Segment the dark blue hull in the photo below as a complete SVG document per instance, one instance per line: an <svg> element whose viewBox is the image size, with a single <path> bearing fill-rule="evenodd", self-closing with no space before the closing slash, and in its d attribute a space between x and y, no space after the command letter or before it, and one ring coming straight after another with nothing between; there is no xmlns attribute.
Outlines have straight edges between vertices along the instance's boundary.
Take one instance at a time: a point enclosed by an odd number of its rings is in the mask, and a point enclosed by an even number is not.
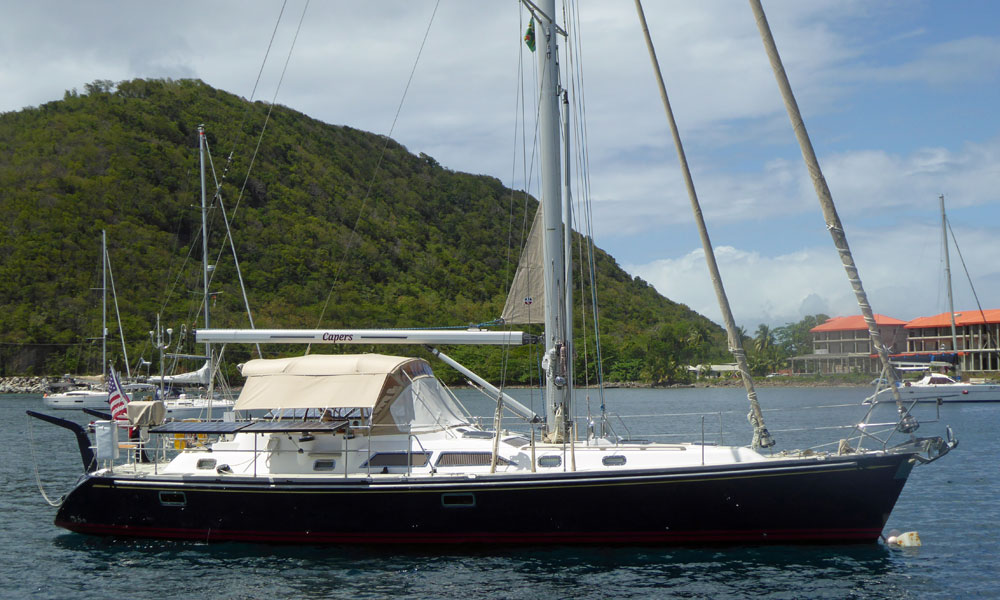
<svg viewBox="0 0 1000 600"><path fill-rule="evenodd" d="M911 453L775 461L762 464L624 472L537 474L482 476L473 479L418 475L405 480L380 477L345 478L275 479L217 476L200 478L132 477L122 474L87 477L70 493L56 515L56 524L72 531L91 534L224 541L393 544L440 543L512 543L545 544L599 543L680 544L755 543L833 543L876 542L913 466Z"/></svg>

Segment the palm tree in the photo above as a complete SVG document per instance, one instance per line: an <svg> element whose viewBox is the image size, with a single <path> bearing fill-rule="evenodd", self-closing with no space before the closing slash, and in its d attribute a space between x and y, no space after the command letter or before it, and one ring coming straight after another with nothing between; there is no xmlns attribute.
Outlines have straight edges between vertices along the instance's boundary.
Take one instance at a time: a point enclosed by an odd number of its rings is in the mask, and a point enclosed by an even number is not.
<svg viewBox="0 0 1000 600"><path fill-rule="evenodd" d="M774 343L774 336L769 327L765 324L760 324L757 329L754 348L759 352L763 352L771 348Z"/></svg>

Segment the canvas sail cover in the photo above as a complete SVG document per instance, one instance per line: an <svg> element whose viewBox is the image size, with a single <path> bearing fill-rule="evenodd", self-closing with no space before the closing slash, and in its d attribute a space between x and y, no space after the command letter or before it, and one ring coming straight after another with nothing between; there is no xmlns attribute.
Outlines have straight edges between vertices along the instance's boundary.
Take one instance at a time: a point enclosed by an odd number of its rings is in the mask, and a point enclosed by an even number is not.
<svg viewBox="0 0 1000 600"><path fill-rule="evenodd" d="M132 426L155 426L164 423L166 416L166 407L163 401L133 401L128 404L126 408L127 414L127 419Z"/></svg>
<svg viewBox="0 0 1000 600"><path fill-rule="evenodd" d="M501 316L508 324L523 324L544 323L544 260L542 238L542 212L539 208L536 213L526 242L524 246L509 294Z"/></svg>
<svg viewBox="0 0 1000 600"><path fill-rule="evenodd" d="M202 367L196 371L167 376L162 377L163 382L170 384L193 385L207 385L210 380L210 364L207 360ZM158 382L160 378L158 376L154 381Z"/></svg>
<svg viewBox="0 0 1000 600"><path fill-rule="evenodd" d="M312 355L280 359L255 359L244 364L241 371L247 380L235 405L234 410L353 409L370 409L374 435L413 431L429 431L467 423L464 412L434 376L429 364L422 359L371 354L358 355Z"/></svg>

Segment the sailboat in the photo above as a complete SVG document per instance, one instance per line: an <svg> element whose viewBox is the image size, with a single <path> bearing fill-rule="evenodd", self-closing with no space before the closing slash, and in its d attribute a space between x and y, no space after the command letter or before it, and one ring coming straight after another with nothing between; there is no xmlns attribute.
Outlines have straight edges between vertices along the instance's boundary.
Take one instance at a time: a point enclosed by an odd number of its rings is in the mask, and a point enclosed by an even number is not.
<svg viewBox="0 0 1000 600"><path fill-rule="evenodd" d="M555 0L530 2L538 47L543 177L541 208L544 299L523 295L520 302L544 313L544 335L511 330L247 329L201 329L198 342L232 344L492 345L499 347L534 344L542 346L546 412L538 415L436 349L434 355L481 383L497 400L497 413L509 409L531 427L528 434L479 425L435 376L427 359L380 354L312 355L247 361L241 368L246 381L234 409L267 409L274 417L247 422L167 423L137 413L132 424L140 429L151 462L116 463L115 428L101 429L93 452L85 434L75 429L86 474L61 502L54 523L71 531L90 534L184 539L343 544L496 543L564 544L837 543L876 541L914 465L942 457L955 442L909 434L899 443L878 439L875 449L862 449L861 442L877 439L860 424L855 446L844 442L836 452L766 452L759 442L746 446L635 442L596 433L579 437L573 418L572 340L567 297L567 220L561 205L557 41L563 30L555 24ZM219 438L174 452L156 437L218 435ZM38 417L72 430L74 424L36 413Z"/></svg>
<svg viewBox="0 0 1000 600"><path fill-rule="evenodd" d="M46 407L57 410L108 409L108 391L99 389L75 389L58 393L46 394L43 398L43 403ZM101 360L102 366L101 385L105 386L107 381L107 268L109 263L106 240L106 232L102 231L101 239L102 305Z"/></svg>
<svg viewBox="0 0 1000 600"><path fill-rule="evenodd" d="M929 372L933 365L910 367L895 366L898 369L917 369L927 372L915 381L897 382L899 396L906 402L941 403L1000 402L1000 384L962 381L943 373ZM948 222L945 210L945 196L939 195L941 217L945 281L948 301L948 314L931 317L917 319L911 323L922 328L931 327L950 326L950 347L955 356L955 362L944 366L960 368L961 351L968 351L971 336L964 336L961 345L957 333L956 316L960 317L962 326L967 327L984 324L987 318L983 310L956 313L954 307L949 248ZM891 388L881 388L865 400L866 405L893 401Z"/></svg>
<svg viewBox="0 0 1000 600"><path fill-rule="evenodd" d="M186 358L203 359L204 363L198 370L166 376L162 372L165 356L162 352L160 357L161 371L160 376L152 380L159 388L160 397L164 400L166 418L178 420L189 419L211 419L233 409L234 401L228 398L218 397L214 394L213 360L211 344L205 343L205 356L165 355L173 358ZM207 329L210 323L210 310L209 275L213 268L209 265L208 248L207 202L205 178L206 163L205 158L206 142L204 126L199 124L198 131L200 167L202 228L202 296L204 325ZM168 396L165 392L165 386L172 388L205 387L208 391L204 393L192 393L182 392L175 396ZM162 349L169 345L169 340L164 343L159 322L156 330L150 333L155 338L154 345Z"/></svg>

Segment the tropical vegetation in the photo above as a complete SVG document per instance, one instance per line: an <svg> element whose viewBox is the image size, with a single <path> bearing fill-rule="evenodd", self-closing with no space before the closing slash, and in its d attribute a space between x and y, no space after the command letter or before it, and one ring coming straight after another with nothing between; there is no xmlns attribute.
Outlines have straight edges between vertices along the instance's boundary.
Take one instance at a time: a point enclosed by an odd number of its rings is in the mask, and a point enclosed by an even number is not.
<svg viewBox="0 0 1000 600"><path fill-rule="evenodd" d="M137 80L96 81L53 102L0 115L0 207L7 225L0 247L0 375L99 372L100 302L100 232L107 231L111 268L130 369L145 362L154 375L160 368L148 334L158 320L174 330L170 352L198 354L191 332L200 325L201 236L198 125L205 124L211 154L210 197L218 178L219 194L210 202L209 260L215 267L211 287L212 327L248 327L247 303L257 328L308 328L466 326L491 321L499 315L518 255L518 247L538 203L525 193L508 189L496 178L452 171L425 154L415 155L391 139L345 126L325 124L286 107L248 101L195 80ZM606 252L596 249L594 260L601 320L601 361L597 358L592 316L578 317L577 374L593 384L600 368L604 380L662 383L687 379L686 364L728 361L723 331L710 320L658 294L648 283L626 274ZM538 347L516 348L501 362L496 348L456 347L445 351L490 379L523 385L538 381ZM109 310L109 346L116 369L126 369L125 352L116 344L119 316ZM226 347L227 369L257 352L253 347ZM386 348L326 347L311 351L382 351ZM459 374L438 368L445 380L460 381ZM234 253L242 269L246 300L236 271ZM302 348L267 348L270 356ZM766 341L758 354L766 356L774 343ZM425 354L422 348L392 350ZM586 283L578 298L591 296Z"/></svg>

